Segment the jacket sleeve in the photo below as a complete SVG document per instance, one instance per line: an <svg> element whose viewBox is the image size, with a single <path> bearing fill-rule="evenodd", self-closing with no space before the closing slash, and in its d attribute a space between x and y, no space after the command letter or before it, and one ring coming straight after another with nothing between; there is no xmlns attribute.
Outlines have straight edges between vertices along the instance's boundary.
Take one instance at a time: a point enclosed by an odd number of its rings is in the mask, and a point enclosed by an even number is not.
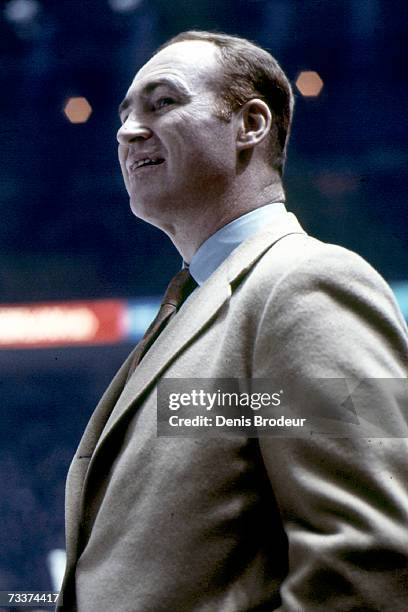
<svg viewBox="0 0 408 612"><path fill-rule="evenodd" d="M379 434L370 438L363 436L330 437L318 434L294 438L260 437L259 442L263 458L279 507L284 528L288 538L289 572L281 587L281 612L336 611L392 611L406 609L408 602L408 438ZM381 379L399 379L398 392L385 394L387 399L373 416L373 420L387 417L391 404L406 428L408 420L406 373L408 348L406 325L387 284L363 259L345 249L324 245L320 250L285 272L270 293L259 324L253 359L253 378L274 378L285 389L292 385L314 387L315 396L330 413L346 409L338 404L332 406L327 396L319 398L319 379L343 378L356 384L366 379L375 379L381 389ZM302 393L297 393L296 413L311 409L302 405Z"/></svg>

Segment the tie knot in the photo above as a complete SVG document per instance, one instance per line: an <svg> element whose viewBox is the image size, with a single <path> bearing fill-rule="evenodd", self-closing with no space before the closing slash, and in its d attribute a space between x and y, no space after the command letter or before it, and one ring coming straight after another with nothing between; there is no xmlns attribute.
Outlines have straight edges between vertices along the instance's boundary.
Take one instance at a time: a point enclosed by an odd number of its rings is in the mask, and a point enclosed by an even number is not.
<svg viewBox="0 0 408 612"><path fill-rule="evenodd" d="M188 268L184 268L175 275L170 282L167 288L162 301L161 304L170 304L178 308L180 307L183 302L194 289L197 285L190 273Z"/></svg>

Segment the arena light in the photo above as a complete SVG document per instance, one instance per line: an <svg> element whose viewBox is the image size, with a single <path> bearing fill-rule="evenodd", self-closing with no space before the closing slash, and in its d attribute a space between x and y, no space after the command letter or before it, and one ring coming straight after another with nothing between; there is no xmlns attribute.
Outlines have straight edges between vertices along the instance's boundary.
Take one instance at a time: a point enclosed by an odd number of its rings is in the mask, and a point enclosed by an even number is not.
<svg viewBox="0 0 408 612"><path fill-rule="evenodd" d="M296 87L304 97L317 97L320 93L323 87L324 83L319 74L315 71L302 71L296 80Z"/></svg>
<svg viewBox="0 0 408 612"><path fill-rule="evenodd" d="M85 97L71 97L67 102L64 108L64 112L69 121L76 124L81 123L85 123L89 118L92 112L92 108L89 103Z"/></svg>
<svg viewBox="0 0 408 612"><path fill-rule="evenodd" d="M83 345L92 344L115 343L124 339L126 332L124 326L126 303L120 300L100 300L92 302L78 302L34 304L0 307L0 348L36 348L54 346Z"/></svg>
<svg viewBox="0 0 408 612"><path fill-rule="evenodd" d="M142 4L142 0L107 0L112 10L123 13L127 13L135 10Z"/></svg>
<svg viewBox="0 0 408 612"><path fill-rule="evenodd" d="M47 558L47 563L51 578L53 590L55 592L59 592L61 588L66 565L66 554L65 550L61 549L53 549L48 553Z"/></svg>
<svg viewBox="0 0 408 612"><path fill-rule="evenodd" d="M160 304L160 299L156 298L140 298L127 301L127 306L124 321L124 325L127 337L131 340L135 341L141 337L158 312Z"/></svg>
<svg viewBox="0 0 408 612"><path fill-rule="evenodd" d="M23 25L29 24L31 22L36 18L41 8L39 2L36 0L12 0L4 7L4 15L7 20L12 23Z"/></svg>

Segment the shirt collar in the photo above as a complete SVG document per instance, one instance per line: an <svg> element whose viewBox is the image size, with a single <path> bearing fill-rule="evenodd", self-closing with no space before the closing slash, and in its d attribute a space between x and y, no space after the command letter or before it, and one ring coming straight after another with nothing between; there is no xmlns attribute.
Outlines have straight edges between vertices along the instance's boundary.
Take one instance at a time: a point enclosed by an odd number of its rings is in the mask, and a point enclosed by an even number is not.
<svg viewBox="0 0 408 612"><path fill-rule="evenodd" d="M192 276L198 285L202 285L218 267L231 253L236 248L245 240L254 234L265 228L265 225L275 222L277 217L287 213L284 203L272 203L253 210L235 219L221 228L207 239L199 248L194 255L189 265L189 269ZM186 263L182 265L186 268Z"/></svg>

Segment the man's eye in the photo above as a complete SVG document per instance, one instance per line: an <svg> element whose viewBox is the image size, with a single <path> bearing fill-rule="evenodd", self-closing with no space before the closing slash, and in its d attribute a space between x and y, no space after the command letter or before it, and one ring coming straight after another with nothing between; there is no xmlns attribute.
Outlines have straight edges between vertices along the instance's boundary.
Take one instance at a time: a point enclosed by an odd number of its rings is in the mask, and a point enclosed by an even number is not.
<svg viewBox="0 0 408 612"><path fill-rule="evenodd" d="M172 104L174 101L172 98L168 97L165 97L158 99L155 104L155 108L159 109L165 106Z"/></svg>

